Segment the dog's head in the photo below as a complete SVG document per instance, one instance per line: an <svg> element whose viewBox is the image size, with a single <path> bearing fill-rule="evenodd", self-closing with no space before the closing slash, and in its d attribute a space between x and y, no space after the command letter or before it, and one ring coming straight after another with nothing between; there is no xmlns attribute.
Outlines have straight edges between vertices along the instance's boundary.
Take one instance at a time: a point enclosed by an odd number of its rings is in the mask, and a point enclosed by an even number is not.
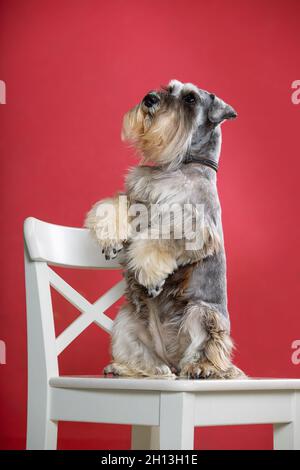
<svg viewBox="0 0 300 470"><path fill-rule="evenodd" d="M123 125L122 138L132 143L141 153L145 161L151 161L161 165L167 163L175 166L181 163L188 154L201 154L203 148L207 146L218 130L219 125L225 120L234 118L238 115L232 107L216 96L190 83L182 83L173 79L168 85L159 90L149 92L142 101L125 115Z"/></svg>

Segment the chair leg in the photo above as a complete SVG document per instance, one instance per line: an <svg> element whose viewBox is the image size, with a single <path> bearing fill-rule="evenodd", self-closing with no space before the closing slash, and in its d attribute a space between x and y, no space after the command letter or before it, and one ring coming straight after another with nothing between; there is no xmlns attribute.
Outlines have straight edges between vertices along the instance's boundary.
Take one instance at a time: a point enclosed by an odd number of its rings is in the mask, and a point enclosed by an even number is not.
<svg viewBox="0 0 300 470"><path fill-rule="evenodd" d="M27 429L26 450L56 450L57 446L57 435L58 425L57 421L50 420L47 408L47 400L43 402L42 395L34 400L32 396L29 393L27 420Z"/></svg>
<svg viewBox="0 0 300 470"><path fill-rule="evenodd" d="M155 450L159 449L159 426L148 426L132 425L131 442L131 450Z"/></svg>
<svg viewBox="0 0 300 470"><path fill-rule="evenodd" d="M293 416L293 420L289 423L282 423L274 425L274 450L300 450L300 393L295 391L292 398Z"/></svg>
<svg viewBox="0 0 300 470"><path fill-rule="evenodd" d="M162 392L160 400L160 450L192 450L194 447L194 397L193 393L187 393L183 392L177 393L173 392L173 393Z"/></svg>
<svg viewBox="0 0 300 470"><path fill-rule="evenodd" d="M39 430L41 426L35 427L34 423L27 425L27 431L26 450L57 450L57 422L49 420L44 422L43 429L41 433Z"/></svg>
<svg viewBox="0 0 300 470"><path fill-rule="evenodd" d="M274 450L290 450L294 449L294 423L292 422L290 423L278 424L274 424L273 428L274 440Z"/></svg>

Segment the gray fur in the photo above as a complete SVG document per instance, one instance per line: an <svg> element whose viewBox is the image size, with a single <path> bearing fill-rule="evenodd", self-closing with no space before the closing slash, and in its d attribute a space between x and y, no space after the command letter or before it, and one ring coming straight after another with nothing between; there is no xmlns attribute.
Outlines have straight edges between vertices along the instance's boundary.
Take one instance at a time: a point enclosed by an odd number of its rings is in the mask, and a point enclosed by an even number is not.
<svg viewBox="0 0 300 470"><path fill-rule="evenodd" d="M203 246L197 250L186 250L185 245L186 239L159 240L146 242L141 239L140 234L130 237L125 241L122 257L127 288L126 294L127 300L115 322L112 339L113 363L106 368L106 373L111 372L122 375L170 375L172 371L194 378L232 378L244 374L231 363L232 342L229 335L230 325L227 307L226 264L220 205L217 189L215 171L199 162L203 157L218 162L221 148L221 123L236 116L234 109L217 97L190 84L183 84L173 80L167 89L154 92L160 101L147 110L142 102L131 112L130 123L142 112L146 124L154 127L157 119L165 118L175 110L177 118L173 118L174 142L180 142L181 148L176 147L173 156L167 152L172 148L172 142L167 142L162 150L164 157L162 163L153 142L153 154L157 159L156 166L139 166L131 170L126 179L126 191L131 203L143 203L150 209L150 204L176 203L183 207L185 203L203 204L205 209L205 237ZM141 151L146 147L147 159L151 154L151 141L145 142L147 131L141 132L132 128L125 122L125 132ZM157 273L155 265L150 267L144 263L147 251L153 254L153 260L157 259ZM192 92L195 97L195 103L186 103L184 97ZM187 164L188 156L192 156L192 162ZM110 246L106 243L106 250L112 251ZM91 226L88 215L87 226Z"/></svg>

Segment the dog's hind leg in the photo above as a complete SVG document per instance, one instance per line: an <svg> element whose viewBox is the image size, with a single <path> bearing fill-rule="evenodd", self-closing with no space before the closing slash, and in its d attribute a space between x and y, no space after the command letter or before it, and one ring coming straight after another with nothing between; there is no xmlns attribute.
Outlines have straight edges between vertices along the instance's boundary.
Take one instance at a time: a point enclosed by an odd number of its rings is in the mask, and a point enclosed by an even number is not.
<svg viewBox="0 0 300 470"><path fill-rule="evenodd" d="M142 320L135 313L133 309L130 305L126 304L121 309L114 322L112 334L112 353L113 361L104 370L105 375L111 373L115 375L128 376L150 376L173 377L174 375L171 371L170 367L157 355L151 346L151 338Z"/></svg>
<svg viewBox="0 0 300 470"><path fill-rule="evenodd" d="M188 307L181 327L180 334L189 334L191 341L180 362L180 375L195 378L229 379L245 377L244 373L232 364L231 357L233 346L226 319L223 319L219 312L207 304L202 303L201 305L191 304Z"/></svg>

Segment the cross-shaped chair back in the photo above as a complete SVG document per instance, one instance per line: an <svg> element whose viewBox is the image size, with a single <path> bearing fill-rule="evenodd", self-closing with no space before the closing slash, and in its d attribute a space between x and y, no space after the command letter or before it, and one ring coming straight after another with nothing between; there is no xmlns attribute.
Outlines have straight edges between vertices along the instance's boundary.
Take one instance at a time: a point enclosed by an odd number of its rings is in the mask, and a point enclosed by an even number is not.
<svg viewBox="0 0 300 470"><path fill-rule="evenodd" d="M54 271L49 265L78 268L109 269L121 269L117 260L109 261L105 260L98 245L93 239L88 230L79 228L65 227L47 223L34 218L30 217L25 220L24 227L25 261L28 349L28 359L29 381L44 380L48 383L49 378L59 375L57 358L61 352L93 322L110 334L113 322L104 312L124 295L125 285L123 279L103 295L93 304L89 302ZM73 305L82 313L56 338L55 333L51 294L51 286Z"/></svg>

